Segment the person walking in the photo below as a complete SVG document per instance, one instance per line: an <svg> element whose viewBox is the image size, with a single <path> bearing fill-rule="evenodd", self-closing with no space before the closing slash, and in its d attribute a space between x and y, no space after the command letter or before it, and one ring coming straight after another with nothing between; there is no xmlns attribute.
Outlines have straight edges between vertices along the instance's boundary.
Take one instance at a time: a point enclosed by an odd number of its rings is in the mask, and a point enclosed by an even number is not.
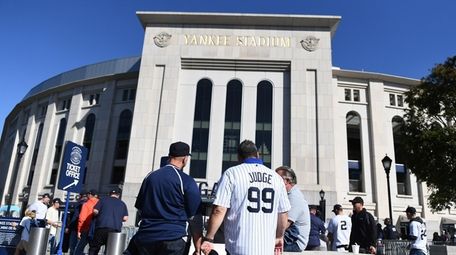
<svg viewBox="0 0 456 255"><path fill-rule="evenodd" d="M332 211L336 215L330 221L328 225L328 238L331 242L331 250L339 252L348 252L349 250L350 235L352 227L352 223L351 218L344 214L342 206L339 204L335 204Z"/></svg>
<svg viewBox="0 0 456 255"><path fill-rule="evenodd" d="M213 248L213 238L224 220L225 247L229 255L265 255L282 252L283 246L283 240L288 218L287 213L291 208L282 178L274 171L264 166L254 143L245 139L238 147L238 159L241 164L227 169L223 174L219 182L208 226L207 234L203 239L202 250L207 255Z"/></svg>
<svg viewBox="0 0 456 255"><path fill-rule="evenodd" d="M37 212L33 211L25 210L25 215L22 219L18 227L22 229L21 234L21 239L17 245L15 251L14 255L19 255L23 253L23 252L27 253L28 251L28 244L30 232L32 227L36 227L37 225L35 218L36 218L36 213Z"/></svg>
<svg viewBox="0 0 456 255"><path fill-rule="evenodd" d="M182 171L188 162L191 155L189 145L183 142L177 142L171 144L169 148L169 163L157 170L150 172L145 178L139 191L135 205L140 214L141 220L138 231L134 237L135 245L139 255L166 255L179 255L184 254L187 238L187 232L188 220L194 217L201 203L201 195L195 180ZM200 252L201 238L194 243L196 252Z"/></svg>
<svg viewBox="0 0 456 255"><path fill-rule="evenodd" d="M88 200L82 205L81 210L79 215L77 233L77 237L79 240L76 245L75 250L75 255L83 255L84 249L88 243L89 239L89 234L90 226L92 221L93 213L93 209L98 202L99 201L98 196L98 192L92 188L87 194Z"/></svg>
<svg viewBox="0 0 456 255"><path fill-rule="evenodd" d="M310 206L310 218L311 224L309 236L309 241L306 250L319 250L321 245L320 239L321 235L325 235L326 229L324 223L316 214L317 214L317 207L315 206Z"/></svg>
<svg viewBox="0 0 456 255"><path fill-rule="evenodd" d="M78 236L77 238L78 228L78 224L79 216L82 206L87 200L87 192L81 192L78 201L74 206L74 210L70 220L69 219L67 227L65 232L69 233L69 255L74 255L75 253L75 249L78 242Z"/></svg>
<svg viewBox="0 0 456 255"><path fill-rule="evenodd" d="M411 242L410 247L410 251L409 255L427 255L427 240L426 225L424 221L420 217L416 216L416 209L413 207L407 207L407 209L405 210L407 218L410 220L409 227L409 232L407 239Z"/></svg>
<svg viewBox="0 0 456 255"><path fill-rule="evenodd" d="M103 198L95 205L93 212L96 218L95 225L95 231L93 239L89 241L89 255L97 255L102 245L106 245L108 238L109 233L115 232L120 233L122 227L122 223L128 220L128 212L126 204L120 200L121 190L116 188L109 192L109 197Z"/></svg>
<svg viewBox="0 0 456 255"><path fill-rule="evenodd" d="M47 226L50 230L49 232L49 236L50 254L56 254L57 252L58 244L56 241L56 235L58 230L61 226L61 224L59 214L59 208L62 203L62 201L58 198L56 198L52 200L52 206L48 208L47 212L45 217Z"/></svg>
<svg viewBox="0 0 456 255"><path fill-rule="evenodd" d="M394 225L392 225L391 220L390 218L385 218L384 221L385 226L383 229L383 239L386 240L397 240L399 239L399 235Z"/></svg>
<svg viewBox="0 0 456 255"><path fill-rule="evenodd" d="M45 221L44 221L48 207L49 203L51 199L50 195L47 193L46 193L42 195L40 199L31 204L28 209L30 211L35 211L36 213L36 220L37 220L40 227L45 227Z"/></svg>
<svg viewBox="0 0 456 255"><path fill-rule="evenodd" d="M285 184L285 187L288 194L288 198L290 202L291 208L288 212L288 221L284 236L284 252L300 252L305 250L309 239L310 227L310 214L308 204L303 194L296 185L297 183L297 178L295 172L289 166L281 166L275 170L282 178Z"/></svg>
<svg viewBox="0 0 456 255"><path fill-rule="evenodd" d="M377 234L376 227L376 223L373 216L364 208L364 202L362 198L358 196L349 201L353 204L352 227L350 237L350 250L352 245L356 244L360 246L360 253L375 253L376 251Z"/></svg>

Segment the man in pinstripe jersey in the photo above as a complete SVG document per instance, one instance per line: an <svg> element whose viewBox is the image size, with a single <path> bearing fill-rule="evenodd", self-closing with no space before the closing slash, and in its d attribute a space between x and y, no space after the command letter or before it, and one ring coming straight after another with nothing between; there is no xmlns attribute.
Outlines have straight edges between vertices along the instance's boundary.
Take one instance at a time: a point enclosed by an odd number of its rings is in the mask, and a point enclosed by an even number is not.
<svg viewBox="0 0 456 255"><path fill-rule="evenodd" d="M246 140L238 146L238 159L241 164L230 168L226 170L219 182L213 209L209 222L207 234L201 247L204 253L208 254L213 248L212 242L215 234L224 219L225 247L229 255L264 255L281 253L283 248L283 237L288 217L286 212L290 209L290 205L282 178L272 170L264 166L259 158L258 150L252 141Z"/></svg>

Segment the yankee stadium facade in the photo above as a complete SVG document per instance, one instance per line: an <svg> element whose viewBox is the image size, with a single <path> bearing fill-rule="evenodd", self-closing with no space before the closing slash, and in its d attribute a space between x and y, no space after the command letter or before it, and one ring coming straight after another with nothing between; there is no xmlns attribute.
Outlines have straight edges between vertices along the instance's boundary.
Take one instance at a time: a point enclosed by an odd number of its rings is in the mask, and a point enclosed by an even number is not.
<svg viewBox="0 0 456 255"><path fill-rule="evenodd" d="M131 216L135 215L134 202L141 183L148 172L159 167L162 157L167 155L169 144L176 141L186 141L191 147L191 162L184 170L209 190L227 168L236 164L236 145L247 138L256 142L265 165L274 168L288 164L296 171L300 188L310 204L319 204L319 190L325 190L327 219L333 216L330 212L334 203L341 203L346 210L351 208L350 199L361 195L367 209L380 220L389 216L386 176L381 161L386 154L392 158L391 181L393 221L399 223L406 206L414 206L427 221L430 230L439 228L442 216L449 221L456 212L452 209L441 214L431 212L427 205L427 187L412 175L404 164L400 141L396 136L405 109L404 92L418 84L418 80L384 74L340 69L332 66L331 41L340 20L338 16L182 13L137 12L139 19L145 30L142 57L118 59L89 65L57 75L36 86L19 102L6 119L0 145L0 194L4 205L10 183L14 181L13 204L24 207L46 191L63 198L63 192L57 189L60 159L65 141L72 141L90 148L83 188L107 193L114 186L122 186L122 199L127 203ZM17 157L16 147L22 140L29 145L23 157ZM136 217L129 217L131 225Z"/></svg>

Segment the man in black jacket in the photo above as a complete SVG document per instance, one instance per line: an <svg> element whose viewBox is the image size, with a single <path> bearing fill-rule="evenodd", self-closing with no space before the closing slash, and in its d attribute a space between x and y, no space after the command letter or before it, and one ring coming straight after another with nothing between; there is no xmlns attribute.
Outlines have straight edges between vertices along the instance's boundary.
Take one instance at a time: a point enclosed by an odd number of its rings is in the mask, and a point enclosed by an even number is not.
<svg viewBox="0 0 456 255"><path fill-rule="evenodd" d="M385 218L384 221L385 226L383 230L383 239L390 240L398 240L399 238L399 236L395 226L394 226L389 218Z"/></svg>
<svg viewBox="0 0 456 255"><path fill-rule="evenodd" d="M377 240L376 231L376 223L373 216L364 208L364 200L360 197L356 197L352 200L349 201L353 204L352 226L350 238L350 252L351 250L351 245L355 244L360 245L360 253L370 253L374 254L376 251L376 238Z"/></svg>

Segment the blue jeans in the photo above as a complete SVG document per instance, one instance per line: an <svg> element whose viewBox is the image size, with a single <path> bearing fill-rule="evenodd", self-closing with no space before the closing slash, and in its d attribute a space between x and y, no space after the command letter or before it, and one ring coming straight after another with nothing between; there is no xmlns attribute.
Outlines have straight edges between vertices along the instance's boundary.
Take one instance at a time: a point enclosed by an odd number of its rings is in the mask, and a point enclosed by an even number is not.
<svg viewBox="0 0 456 255"><path fill-rule="evenodd" d="M51 234L49 238L50 252L50 254L56 254L58 249L58 244L57 244L55 239L55 235L53 235Z"/></svg>
<svg viewBox="0 0 456 255"><path fill-rule="evenodd" d="M77 231L72 231L70 232L69 241L69 253L70 255L74 255L75 253L75 249L78 242L79 241L77 237Z"/></svg>
<svg viewBox="0 0 456 255"><path fill-rule="evenodd" d="M411 249L409 255L425 255L425 254L422 250L418 249Z"/></svg>
<svg viewBox="0 0 456 255"><path fill-rule="evenodd" d="M75 250L73 254L76 255L83 255L84 249L87 246L88 242L88 232L82 232L81 235L81 240L80 238L76 245Z"/></svg>
<svg viewBox="0 0 456 255"><path fill-rule="evenodd" d="M294 243L289 244L285 243L284 246L284 251L287 252L300 252L302 251L296 242Z"/></svg>

